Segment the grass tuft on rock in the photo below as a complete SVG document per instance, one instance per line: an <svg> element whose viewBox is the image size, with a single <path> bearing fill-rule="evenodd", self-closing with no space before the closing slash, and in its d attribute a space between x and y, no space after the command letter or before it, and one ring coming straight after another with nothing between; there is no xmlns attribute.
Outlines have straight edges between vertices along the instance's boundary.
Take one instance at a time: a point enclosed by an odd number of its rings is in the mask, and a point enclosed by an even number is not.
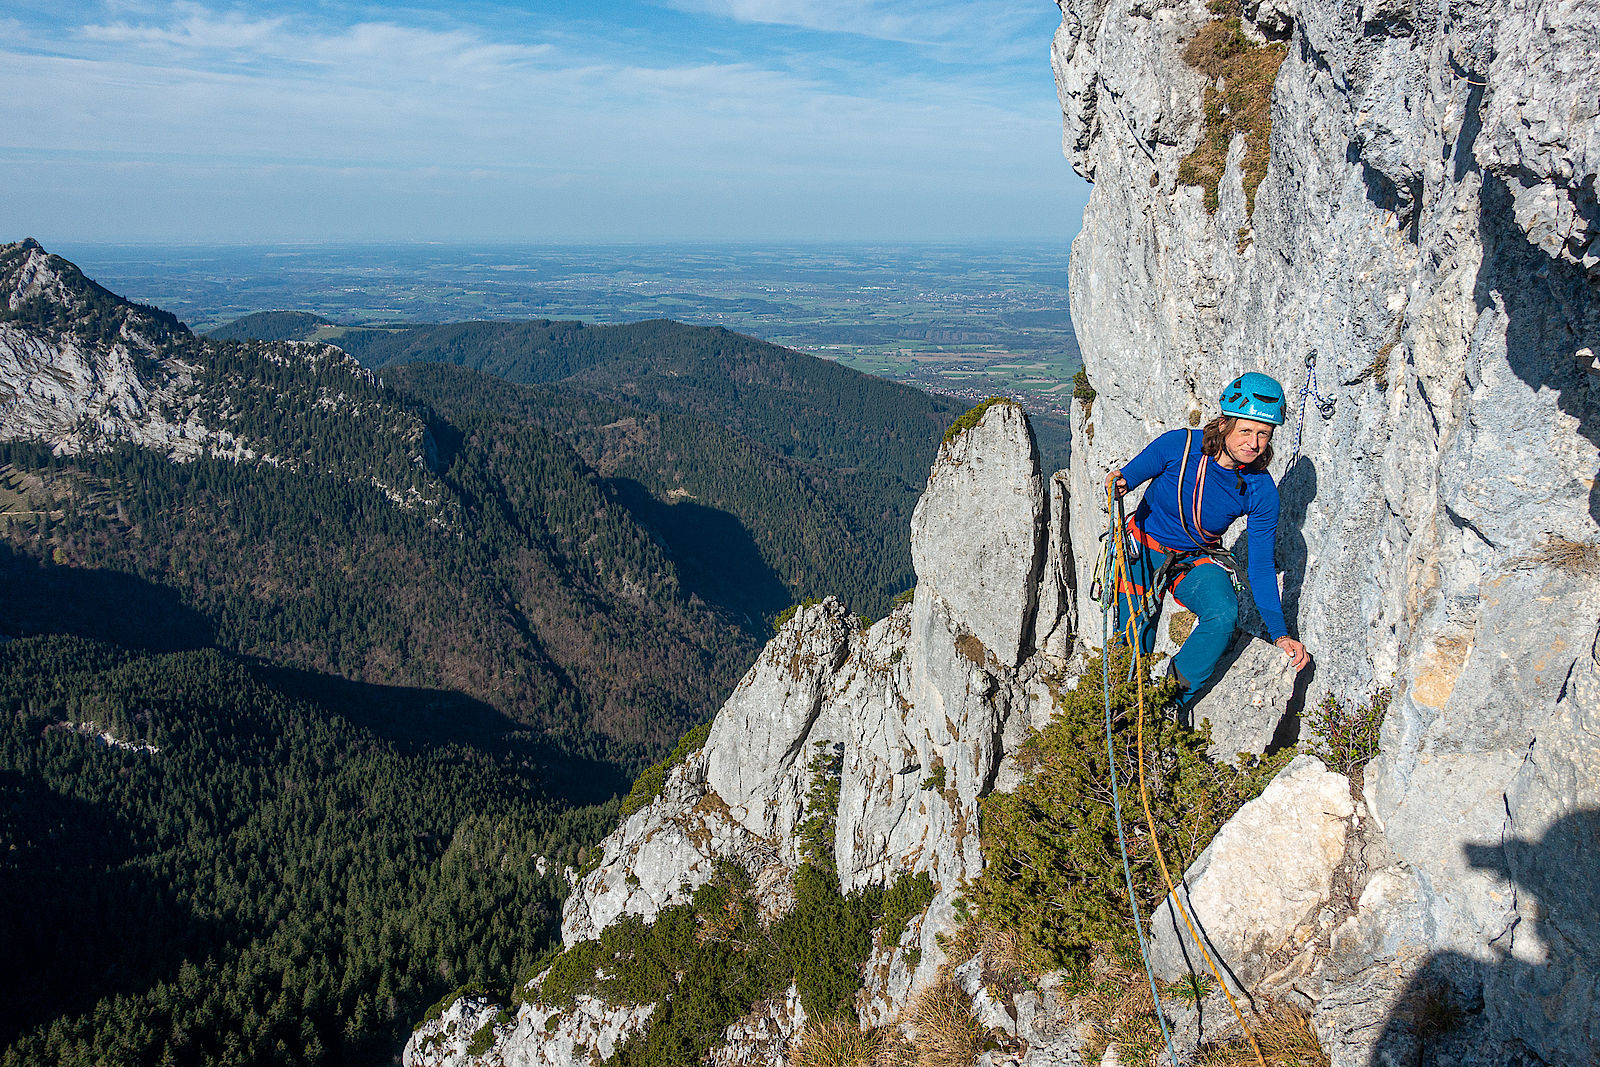
<svg viewBox="0 0 1600 1067"><path fill-rule="evenodd" d="M1593 574L1600 569L1600 542L1590 541L1575 541L1557 534L1550 534L1534 558L1536 562L1576 574Z"/></svg>
<svg viewBox="0 0 1600 1067"><path fill-rule="evenodd" d="M1085 415L1090 412L1093 402L1098 395L1087 374L1086 368L1080 366L1073 376L1073 398L1083 404Z"/></svg>
<svg viewBox="0 0 1600 1067"><path fill-rule="evenodd" d="M946 431L943 438L943 443L948 443L977 424L991 407L997 404L1008 404L1015 405L1016 401L1004 396L991 396L956 419Z"/></svg>
<svg viewBox="0 0 1600 1067"><path fill-rule="evenodd" d="M800 1045L789 1057L790 1067L873 1067L879 1059L886 1034L881 1030L863 1031L857 1023L850 1019L834 1019L807 1026Z"/></svg>
<svg viewBox="0 0 1600 1067"><path fill-rule="evenodd" d="M1263 1010L1248 1015L1247 1019L1268 1067L1327 1067L1329 1059L1322 1050L1308 1015L1295 1005L1283 1003L1262 1005ZM1254 1067L1259 1062L1248 1040L1241 1034L1219 1041L1202 1044L1192 1062L1196 1067Z"/></svg>
<svg viewBox="0 0 1600 1067"><path fill-rule="evenodd" d="M1205 115L1204 131L1197 147L1179 163L1178 183L1202 187L1207 213L1215 213L1219 204L1218 187L1223 176L1233 135L1242 134L1245 140L1243 175L1247 217L1253 214L1256 191L1264 177L1270 157L1271 99L1278 70L1287 53L1287 45L1279 43L1256 44L1245 37L1239 17L1216 18L1203 26L1183 52L1186 63L1207 77L1203 103Z"/></svg>

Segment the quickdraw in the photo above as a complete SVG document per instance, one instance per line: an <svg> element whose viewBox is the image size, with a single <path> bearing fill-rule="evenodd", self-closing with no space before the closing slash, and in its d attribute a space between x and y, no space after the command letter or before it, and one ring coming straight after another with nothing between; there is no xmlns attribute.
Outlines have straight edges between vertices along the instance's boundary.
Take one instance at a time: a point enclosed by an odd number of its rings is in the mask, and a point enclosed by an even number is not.
<svg viewBox="0 0 1600 1067"><path fill-rule="evenodd" d="M1285 470L1292 469L1301 454L1304 422L1308 401L1314 401L1318 412L1324 421L1331 420L1335 411L1335 398L1323 396L1318 389L1316 377L1316 364L1317 352L1313 350L1306 356L1306 379L1299 392L1300 402L1296 423L1294 442L1290 461Z"/></svg>

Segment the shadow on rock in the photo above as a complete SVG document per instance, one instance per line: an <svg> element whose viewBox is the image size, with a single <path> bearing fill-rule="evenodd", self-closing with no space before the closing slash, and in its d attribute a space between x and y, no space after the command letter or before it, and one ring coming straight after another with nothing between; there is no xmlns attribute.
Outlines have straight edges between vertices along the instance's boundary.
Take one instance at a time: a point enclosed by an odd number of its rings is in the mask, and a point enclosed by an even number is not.
<svg viewBox="0 0 1600 1067"><path fill-rule="evenodd" d="M1600 284L1576 264L1554 259L1529 242L1516 223L1511 192L1500 178L1485 173L1482 194L1485 252L1476 282L1475 297L1479 311L1501 305L1507 317L1506 337L1507 359L1512 371L1529 387L1556 391L1559 410L1578 421L1578 432L1593 445L1600 446L1600 400L1595 396L1597 379L1587 368L1600 348ZM1600 522L1600 479L1591 474L1588 504L1591 517Z"/></svg>
<svg viewBox="0 0 1600 1067"><path fill-rule="evenodd" d="M1309 550L1303 529L1310 502L1316 498L1318 486L1317 470L1310 457L1302 454L1292 467L1285 472L1278 486L1280 498L1280 515L1275 553L1275 561L1283 576L1281 601L1285 617L1292 627L1298 616L1299 605L1305 581Z"/></svg>
<svg viewBox="0 0 1600 1067"><path fill-rule="evenodd" d="M1600 882L1595 876L1600 849L1600 810L1581 809L1560 817L1539 839L1508 838L1502 845L1465 845L1469 864L1507 879L1515 889L1517 921L1489 947L1491 958L1484 960L1452 951L1430 957L1405 987L1372 1052L1368 1067L1443 1067L1447 1064L1545 1065L1600 1065Z"/></svg>

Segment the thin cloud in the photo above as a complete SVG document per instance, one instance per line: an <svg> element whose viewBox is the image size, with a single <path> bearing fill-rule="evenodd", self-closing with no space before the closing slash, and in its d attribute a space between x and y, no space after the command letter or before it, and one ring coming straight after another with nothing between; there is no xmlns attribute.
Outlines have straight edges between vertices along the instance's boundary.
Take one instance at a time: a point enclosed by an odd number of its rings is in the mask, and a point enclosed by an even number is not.
<svg viewBox="0 0 1600 1067"><path fill-rule="evenodd" d="M251 65L276 64L291 68L310 65L337 69L358 80L365 75L404 72L424 78L450 72L481 77L511 77L552 52L548 44L492 42L471 29L437 30L384 21L370 21L335 27L285 17L253 18L237 13L216 13L193 3L177 3L162 12L146 12L145 19L86 25L76 32L90 55L107 55L154 64L184 64L209 69L234 69L241 61Z"/></svg>
<svg viewBox="0 0 1600 1067"><path fill-rule="evenodd" d="M806 30L850 35L940 50L952 58L966 52L975 62L993 61L998 54L1015 55L1017 29L1036 19L1036 5L1023 0L1000 0L911 3L906 0L664 0L673 9L731 19L736 22L793 27Z"/></svg>
<svg viewBox="0 0 1600 1067"><path fill-rule="evenodd" d="M118 202L128 217L153 226L162 209L179 225L207 199L220 229L248 192L262 207L240 216L239 226L271 226L274 203L328 212L342 225L398 225L380 212L441 226L477 214L521 212L526 225L617 230L662 216L687 227L701 217L727 229L775 204L802 204L785 217L870 220L905 211L914 187L930 205L942 195L1035 201L1054 161L1057 123L1047 63L1048 35L1034 27L1038 87L1027 103L987 66L896 61L897 46L812 47L788 34L733 28L718 38L714 18L705 36L655 40L585 22L468 23L459 17L391 9L378 18L330 22L325 5L289 15L277 9L212 8L184 2L120 4L78 25L30 23L0 44L0 167L15 176L50 174L63 217L110 219ZM48 230L25 221L43 208L14 200L0 207L0 229ZM736 17L751 21L776 9L757 0L714 0L745 4ZM844 5L812 5L805 18L847 20ZM153 177L124 189L107 175L132 168ZM878 4L876 33L904 15ZM1032 153L1026 192L1020 192L1018 160ZM467 203L444 202L470 183Z"/></svg>
<svg viewBox="0 0 1600 1067"><path fill-rule="evenodd" d="M158 24L121 22L85 25L79 33L89 42L194 51L258 51L280 37L287 20L283 17L260 19L234 13L218 14L191 2L172 5L167 18Z"/></svg>

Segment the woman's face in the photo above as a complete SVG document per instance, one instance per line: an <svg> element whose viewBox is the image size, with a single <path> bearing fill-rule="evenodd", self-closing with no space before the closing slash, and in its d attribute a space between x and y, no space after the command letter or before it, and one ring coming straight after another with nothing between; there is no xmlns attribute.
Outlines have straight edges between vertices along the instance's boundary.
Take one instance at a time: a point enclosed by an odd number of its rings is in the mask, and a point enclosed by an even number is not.
<svg viewBox="0 0 1600 1067"><path fill-rule="evenodd" d="M1224 438L1224 453L1239 467L1247 466L1256 460L1265 450L1269 444L1275 428L1272 424L1237 417Z"/></svg>

